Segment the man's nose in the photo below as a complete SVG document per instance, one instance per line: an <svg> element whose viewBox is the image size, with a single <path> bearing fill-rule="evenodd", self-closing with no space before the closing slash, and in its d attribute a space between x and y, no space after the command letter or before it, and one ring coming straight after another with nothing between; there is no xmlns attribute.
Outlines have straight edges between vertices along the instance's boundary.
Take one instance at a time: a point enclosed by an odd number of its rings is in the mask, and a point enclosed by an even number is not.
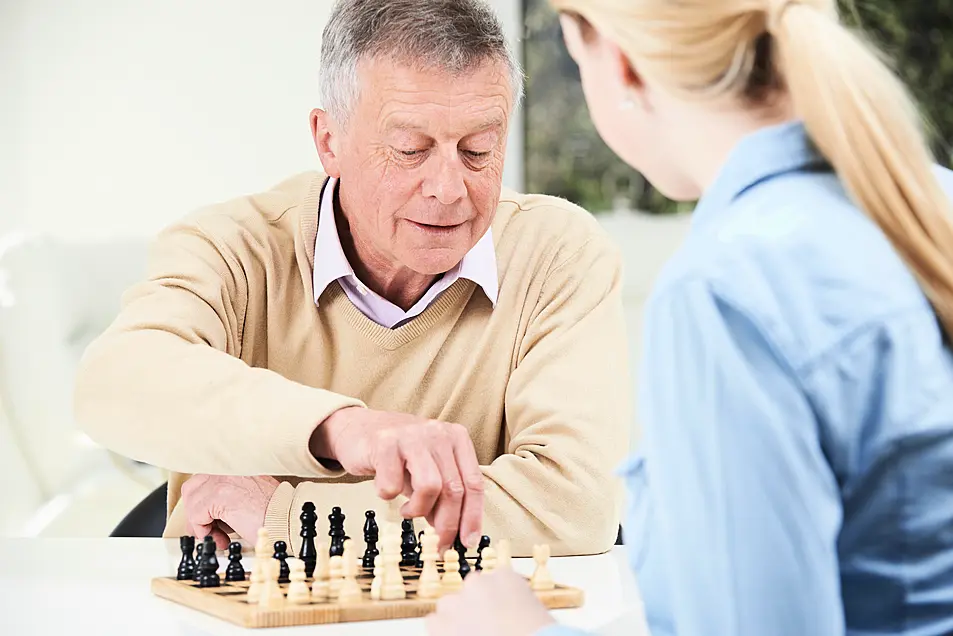
<svg viewBox="0 0 953 636"><path fill-rule="evenodd" d="M439 155L432 158L432 173L423 181L423 195L436 198L441 204L448 205L455 203L467 196L467 190L464 177L465 166L456 154L452 157Z"/></svg>

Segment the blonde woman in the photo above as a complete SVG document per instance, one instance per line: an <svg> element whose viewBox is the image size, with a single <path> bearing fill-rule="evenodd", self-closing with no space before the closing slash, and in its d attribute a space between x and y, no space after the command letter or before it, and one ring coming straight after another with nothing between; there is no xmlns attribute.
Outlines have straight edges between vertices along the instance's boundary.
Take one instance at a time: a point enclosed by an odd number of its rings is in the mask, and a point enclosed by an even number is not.
<svg viewBox="0 0 953 636"><path fill-rule="evenodd" d="M625 470L632 500L624 532L653 636L815 636L893 634L928 636L953 633L953 227L947 192L953 190L951 174L934 166L906 90L870 46L839 23L834 0L554 0L570 52L578 64L593 121L609 146L664 193L677 200L699 199L690 236L660 277L647 310L640 407L645 432L644 457L633 458ZM564 634L516 577L498 572L468 579L461 595L445 598L428 623L433 634Z"/></svg>

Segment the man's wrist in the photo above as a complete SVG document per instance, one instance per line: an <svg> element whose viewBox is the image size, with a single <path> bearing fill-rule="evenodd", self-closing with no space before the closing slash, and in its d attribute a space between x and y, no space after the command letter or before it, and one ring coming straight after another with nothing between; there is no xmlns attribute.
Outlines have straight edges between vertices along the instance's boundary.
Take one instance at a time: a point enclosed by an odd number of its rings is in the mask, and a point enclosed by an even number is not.
<svg viewBox="0 0 953 636"><path fill-rule="evenodd" d="M341 429L346 428L355 412L361 410L360 407L349 406L335 411L325 418L314 430L309 441L309 450L315 459L326 462L337 462L337 458L334 443Z"/></svg>

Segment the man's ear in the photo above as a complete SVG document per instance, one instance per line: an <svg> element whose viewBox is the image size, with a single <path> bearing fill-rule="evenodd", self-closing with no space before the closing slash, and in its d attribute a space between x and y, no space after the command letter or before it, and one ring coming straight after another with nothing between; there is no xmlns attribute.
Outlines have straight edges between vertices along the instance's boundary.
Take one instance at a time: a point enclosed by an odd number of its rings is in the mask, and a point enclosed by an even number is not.
<svg viewBox="0 0 953 636"><path fill-rule="evenodd" d="M310 122L311 132L318 155L326 174L333 178L340 178L340 163L338 159L340 131L326 111L316 108L310 112Z"/></svg>

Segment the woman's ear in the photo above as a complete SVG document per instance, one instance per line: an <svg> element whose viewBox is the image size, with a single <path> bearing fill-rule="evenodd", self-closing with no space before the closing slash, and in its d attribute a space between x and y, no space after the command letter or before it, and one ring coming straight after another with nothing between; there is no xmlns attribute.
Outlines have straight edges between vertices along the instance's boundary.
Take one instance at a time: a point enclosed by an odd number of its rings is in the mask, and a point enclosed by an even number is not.
<svg viewBox="0 0 953 636"><path fill-rule="evenodd" d="M601 45L606 47L607 58L613 74L618 80L626 94L633 103L630 107L636 105L646 112L650 112L650 105L647 94L646 85L643 79L627 56L617 44L607 40L603 40Z"/></svg>

